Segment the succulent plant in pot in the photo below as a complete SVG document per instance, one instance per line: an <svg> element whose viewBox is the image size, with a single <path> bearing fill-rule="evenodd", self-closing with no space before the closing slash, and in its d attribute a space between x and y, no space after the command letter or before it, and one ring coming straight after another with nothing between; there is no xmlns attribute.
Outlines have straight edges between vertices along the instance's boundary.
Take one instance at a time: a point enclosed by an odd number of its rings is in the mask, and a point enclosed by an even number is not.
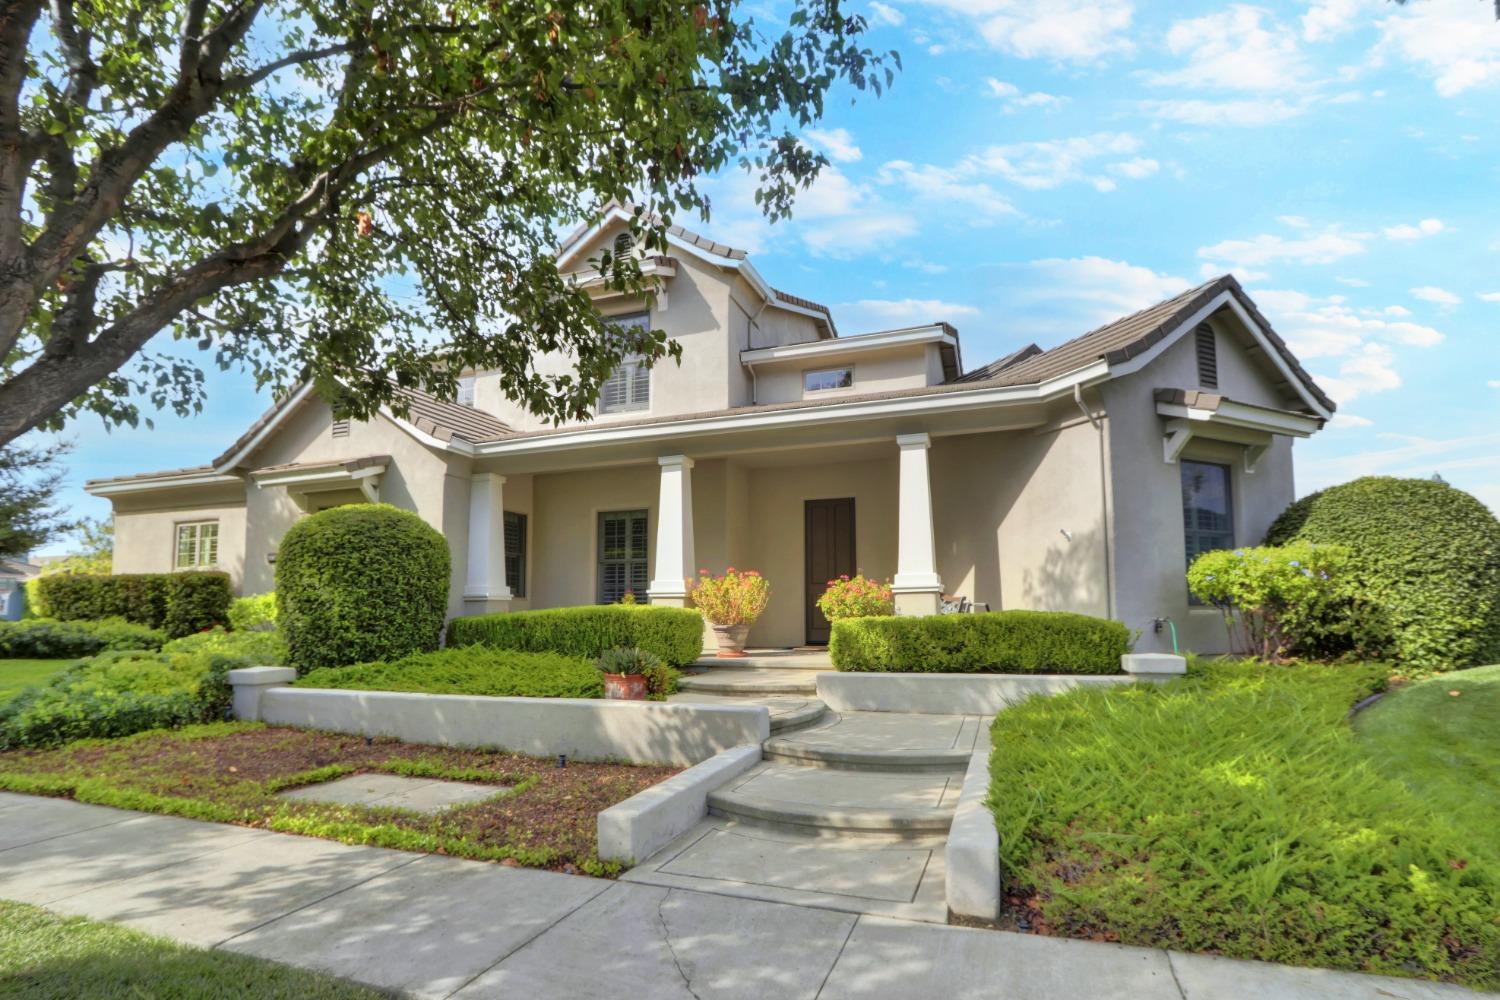
<svg viewBox="0 0 1500 1000"><path fill-rule="evenodd" d="M603 675L605 698L612 700L644 700L649 696L648 675L654 675L660 672L664 666L661 660L650 652L633 647L616 647L604 651L595 664Z"/></svg>
<svg viewBox="0 0 1500 1000"><path fill-rule="evenodd" d="M765 610L770 596L769 581L755 570L738 571L729 566L723 576L713 576L705 569L699 571L699 578L692 591L693 602L709 623L717 638L720 657L742 657L749 629Z"/></svg>

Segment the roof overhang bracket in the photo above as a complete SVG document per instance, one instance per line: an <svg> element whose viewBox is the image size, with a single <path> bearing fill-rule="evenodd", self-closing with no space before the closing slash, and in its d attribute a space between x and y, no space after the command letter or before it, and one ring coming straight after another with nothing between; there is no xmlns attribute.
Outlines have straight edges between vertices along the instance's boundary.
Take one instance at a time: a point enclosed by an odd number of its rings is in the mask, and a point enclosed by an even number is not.
<svg viewBox="0 0 1500 1000"><path fill-rule="evenodd" d="M1192 427L1185 421L1169 421L1163 443L1164 451L1164 461L1168 464L1176 464L1182 452L1191 440L1193 435Z"/></svg>

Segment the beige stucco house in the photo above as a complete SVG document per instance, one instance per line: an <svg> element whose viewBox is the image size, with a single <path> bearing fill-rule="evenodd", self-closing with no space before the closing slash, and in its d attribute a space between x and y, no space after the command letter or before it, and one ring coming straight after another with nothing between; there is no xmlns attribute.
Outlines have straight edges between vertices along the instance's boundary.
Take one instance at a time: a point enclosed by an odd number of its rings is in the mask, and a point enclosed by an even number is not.
<svg viewBox="0 0 1500 1000"><path fill-rule="evenodd" d="M592 421L550 427L506 399L496 374L473 372L456 404L414 394L409 415L341 422L305 387L280 401L216 459L202 467L90 482L87 489L115 506L117 573L217 566L246 594L272 589L277 543L295 519L332 505L374 498L416 511L448 538L453 558L452 615L616 601L627 589L654 602L683 604L686 580L700 569L757 568L772 582L771 606L750 635L753 645L790 646L827 641L828 627L812 603L827 579L848 571L892 579L901 613L935 613L944 594L1002 608L1065 609L1118 619L1142 633L1138 650L1171 648L1154 620L1170 618L1188 649L1222 650L1224 635L1214 611L1191 606L1183 577L1187 557L1206 548L1254 543L1294 495L1292 445L1320 429L1334 408L1232 277L1225 276L1045 351L1032 344L982 367L964 368L958 331L943 323L841 337L828 308L771 287L742 252L674 228L669 253L644 262L660 283L651 302L597 293L605 314L663 329L682 346L682 364L624 365L606 387ZM590 258L625 227L623 211L577 232L560 251L559 267L587 282Z"/></svg>

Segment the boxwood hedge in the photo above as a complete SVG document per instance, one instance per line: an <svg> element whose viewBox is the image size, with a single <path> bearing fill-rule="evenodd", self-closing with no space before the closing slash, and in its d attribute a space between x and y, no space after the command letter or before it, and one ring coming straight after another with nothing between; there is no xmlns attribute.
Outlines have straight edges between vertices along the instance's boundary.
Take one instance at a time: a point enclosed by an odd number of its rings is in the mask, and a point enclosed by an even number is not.
<svg viewBox="0 0 1500 1000"><path fill-rule="evenodd" d="M0 621L0 658L67 658L91 656L104 650L158 649L168 640L164 632L128 622L120 617L95 621L64 622L51 619L30 619L16 622Z"/></svg>
<svg viewBox="0 0 1500 1000"><path fill-rule="evenodd" d="M184 571L158 574L97 574L61 573L40 577L36 583L44 605L51 616L64 621L122 618L133 623L166 631L171 639L226 623L232 594L228 574L215 571Z"/></svg>
<svg viewBox="0 0 1500 1000"><path fill-rule="evenodd" d="M870 617L833 621L829 655L835 668L842 671L1107 674L1120 672L1122 654L1128 651L1131 639L1128 629L1119 622L1064 612L1015 610L994 612L913 617Z"/></svg>
<svg viewBox="0 0 1500 1000"><path fill-rule="evenodd" d="M1444 670L1500 661L1500 521L1477 499L1440 481L1383 477L1367 477L1314 493L1292 504L1271 526L1266 542L1278 545L1297 540L1345 545L1363 597L1385 620L1382 624L1392 634L1395 658L1418 671Z"/></svg>
<svg viewBox="0 0 1500 1000"><path fill-rule="evenodd" d="M703 617L695 610L658 606L600 605L504 613L457 618L449 623L448 642L452 646L483 645L499 648L541 652L553 652L592 660L613 647L635 647L653 654L675 668L697 660L703 649Z"/></svg>
<svg viewBox="0 0 1500 1000"><path fill-rule="evenodd" d="M282 539L276 562L277 621L290 647L288 662L301 671L398 657L438 647L446 610L450 575L450 556L446 539L417 515L385 504L354 504L321 511L297 522Z"/></svg>

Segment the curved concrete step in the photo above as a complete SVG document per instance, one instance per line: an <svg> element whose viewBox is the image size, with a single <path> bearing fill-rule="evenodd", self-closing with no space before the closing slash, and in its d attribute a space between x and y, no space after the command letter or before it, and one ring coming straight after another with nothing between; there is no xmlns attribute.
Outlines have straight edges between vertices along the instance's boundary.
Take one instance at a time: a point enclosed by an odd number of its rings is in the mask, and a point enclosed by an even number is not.
<svg viewBox="0 0 1500 1000"><path fill-rule="evenodd" d="M767 696L732 695L686 691L670 696L668 700L675 703L747 706L764 706L770 711L770 730L772 734L789 734L815 724L822 720L828 711L826 705L820 700L799 695Z"/></svg>
<svg viewBox="0 0 1500 1000"><path fill-rule="evenodd" d="M709 813L747 822L782 827L905 836L945 833L951 823L961 777L936 774L901 774L841 771L797 766L768 761L708 796Z"/></svg>
<svg viewBox="0 0 1500 1000"><path fill-rule="evenodd" d="M781 739L773 737L764 744L764 755L767 760L775 760L798 766L875 772L962 773L966 768L971 755L970 751L946 750L894 750L890 751L833 749L801 745L792 737ZM779 732L773 724L772 733Z"/></svg>
<svg viewBox="0 0 1500 1000"><path fill-rule="evenodd" d="M794 732L779 732L764 744L766 758L803 766L866 771L963 773L982 731L984 720L976 716L943 716L903 713L829 712L818 722Z"/></svg>
<svg viewBox="0 0 1500 1000"><path fill-rule="evenodd" d="M757 697L769 695L816 695L815 671L798 671L781 669L737 668L713 667L701 673L683 675L679 683L679 691L686 692Z"/></svg>

